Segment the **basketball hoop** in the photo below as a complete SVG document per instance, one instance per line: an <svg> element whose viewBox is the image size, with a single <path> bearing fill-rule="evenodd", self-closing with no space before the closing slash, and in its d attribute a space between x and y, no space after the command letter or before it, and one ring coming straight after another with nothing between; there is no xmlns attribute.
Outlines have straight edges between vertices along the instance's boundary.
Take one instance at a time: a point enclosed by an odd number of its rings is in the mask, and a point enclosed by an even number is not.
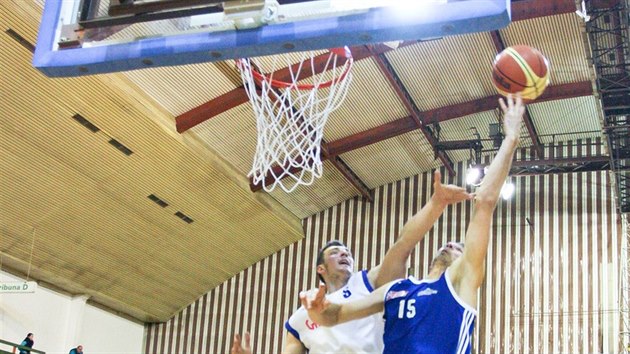
<svg viewBox="0 0 630 354"><path fill-rule="evenodd" d="M285 192L291 192L300 185L309 185L322 175L321 146L324 126L331 112L338 108L346 96L351 78L350 72L353 62L350 50L344 46L319 55L313 52L287 54L271 57L238 59L237 64L241 73L243 83L257 118L258 141L252 168L249 174L253 179L254 186L259 184L270 193L278 184ZM270 72L269 76L262 72Z"/></svg>

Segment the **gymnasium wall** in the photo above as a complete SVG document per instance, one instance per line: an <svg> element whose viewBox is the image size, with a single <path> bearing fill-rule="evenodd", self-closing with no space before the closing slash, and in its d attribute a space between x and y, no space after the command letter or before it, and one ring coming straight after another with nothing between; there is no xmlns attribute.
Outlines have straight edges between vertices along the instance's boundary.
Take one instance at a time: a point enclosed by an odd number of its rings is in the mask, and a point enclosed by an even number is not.
<svg viewBox="0 0 630 354"><path fill-rule="evenodd" d="M34 349L44 351L48 354L66 354L71 349L82 343L86 354L124 354L141 353L143 349L144 329L141 323L123 318L86 303L87 297L77 296L73 297L51 290L40 284L34 293L0 293L0 339L20 344L28 332L34 333ZM0 282L21 282L26 280L0 270ZM2 344L0 350L12 352L11 346Z"/></svg>
<svg viewBox="0 0 630 354"><path fill-rule="evenodd" d="M494 217L493 232L488 252L485 282L482 286L474 346L476 353L616 353L620 351L619 283L622 234L621 220L615 210L612 180L605 171L567 174L530 176L511 178L516 185L516 195L509 201L500 201ZM298 291L316 286L317 282L314 267L317 250L330 239L340 239L353 250L356 267L363 269L378 265L406 220L426 202L431 193L431 172L422 174L375 189L375 203L366 203L357 197L303 220L306 238L252 266L197 300L166 323L146 325L146 353L228 353L233 333L252 331L254 353L279 353L282 347L284 322L298 305ZM410 273L419 277L425 275L434 252L448 240L462 240L471 211L471 203L449 207L410 258ZM586 156L589 152L566 143L556 146L574 157ZM459 163L455 183L462 185L466 167Z"/></svg>

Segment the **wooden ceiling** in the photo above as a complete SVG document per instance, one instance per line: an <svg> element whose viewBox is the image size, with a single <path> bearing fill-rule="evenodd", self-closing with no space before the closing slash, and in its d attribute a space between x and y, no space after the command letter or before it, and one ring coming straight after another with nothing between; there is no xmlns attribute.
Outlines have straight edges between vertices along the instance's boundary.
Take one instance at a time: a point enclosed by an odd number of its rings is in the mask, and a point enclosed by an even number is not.
<svg viewBox="0 0 630 354"><path fill-rule="evenodd" d="M172 123L173 117L122 74L65 79L49 79L32 68L30 51L3 30L1 36L2 95L0 141L1 190L0 195L0 245L3 269L23 274L74 294L88 294L91 301L144 321L164 321L206 292L250 265L302 238L303 232L299 218L267 195L249 192L247 178L236 173L229 162L207 150L197 138L177 134ZM33 44L42 8L29 1L1 1L2 28L11 29ZM95 133L76 121L78 114L100 129ZM133 153L127 155L112 144L113 139ZM169 205L163 208L149 198L153 194ZM194 221L190 224L177 216L178 211Z"/></svg>
<svg viewBox="0 0 630 354"><path fill-rule="evenodd" d="M231 62L199 64L66 79L49 79L33 69L30 63L42 6L31 0L5 0L0 2L2 83L0 137L0 245L2 269L24 275L73 294L87 294L94 303L144 321L164 321L209 290L254 263L303 237L300 219L359 195L369 198L372 189L434 168L470 158L468 151L443 152L435 159L433 123L440 123L442 140L472 139L470 128L475 127L484 139L488 137L488 123L497 122L497 97L489 78L492 59L504 47L521 43L539 48L551 61L551 85L540 99L529 106L521 144L536 151L551 141L601 137L599 104L593 93L593 72L589 64L583 26L572 0L533 0L513 2L513 24L499 31L404 43L396 50L380 45L352 47L355 60L353 84L342 107L332 114L325 128L326 151L323 177L310 186L300 187L290 195L282 191L262 192L247 179L256 143L255 120L237 71ZM155 202L156 198L168 204L164 208Z"/></svg>

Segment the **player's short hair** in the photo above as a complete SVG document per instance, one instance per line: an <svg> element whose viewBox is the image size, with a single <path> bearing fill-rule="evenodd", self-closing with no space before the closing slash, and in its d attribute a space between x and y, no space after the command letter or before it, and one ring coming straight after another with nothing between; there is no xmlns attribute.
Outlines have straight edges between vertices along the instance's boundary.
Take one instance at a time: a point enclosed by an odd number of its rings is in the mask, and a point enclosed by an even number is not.
<svg viewBox="0 0 630 354"><path fill-rule="evenodd" d="M318 266L324 263L324 252L329 248L335 246L347 247L346 245L341 242L337 240L332 240L327 243L320 249L318 253L316 266ZM325 283L325 281L323 277L319 274L318 273L318 277L321 282Z"/></svg>

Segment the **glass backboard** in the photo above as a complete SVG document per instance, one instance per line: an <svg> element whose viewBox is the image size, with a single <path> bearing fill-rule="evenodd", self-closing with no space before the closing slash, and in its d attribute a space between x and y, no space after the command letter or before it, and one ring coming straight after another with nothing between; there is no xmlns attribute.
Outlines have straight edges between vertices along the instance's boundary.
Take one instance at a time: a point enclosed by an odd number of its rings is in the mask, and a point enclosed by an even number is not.
<svg viewBox="0 0 630 354"><path fill-rule="evenodd" d="M226 1L204 0L46 0L33 61L34 66L50 77L63 77L122 71L161 66L176 65L268 55L282 53L405 40L418 40L467 33L495 30L506 26L510 21L510 0L236 0Z"/></svg>

